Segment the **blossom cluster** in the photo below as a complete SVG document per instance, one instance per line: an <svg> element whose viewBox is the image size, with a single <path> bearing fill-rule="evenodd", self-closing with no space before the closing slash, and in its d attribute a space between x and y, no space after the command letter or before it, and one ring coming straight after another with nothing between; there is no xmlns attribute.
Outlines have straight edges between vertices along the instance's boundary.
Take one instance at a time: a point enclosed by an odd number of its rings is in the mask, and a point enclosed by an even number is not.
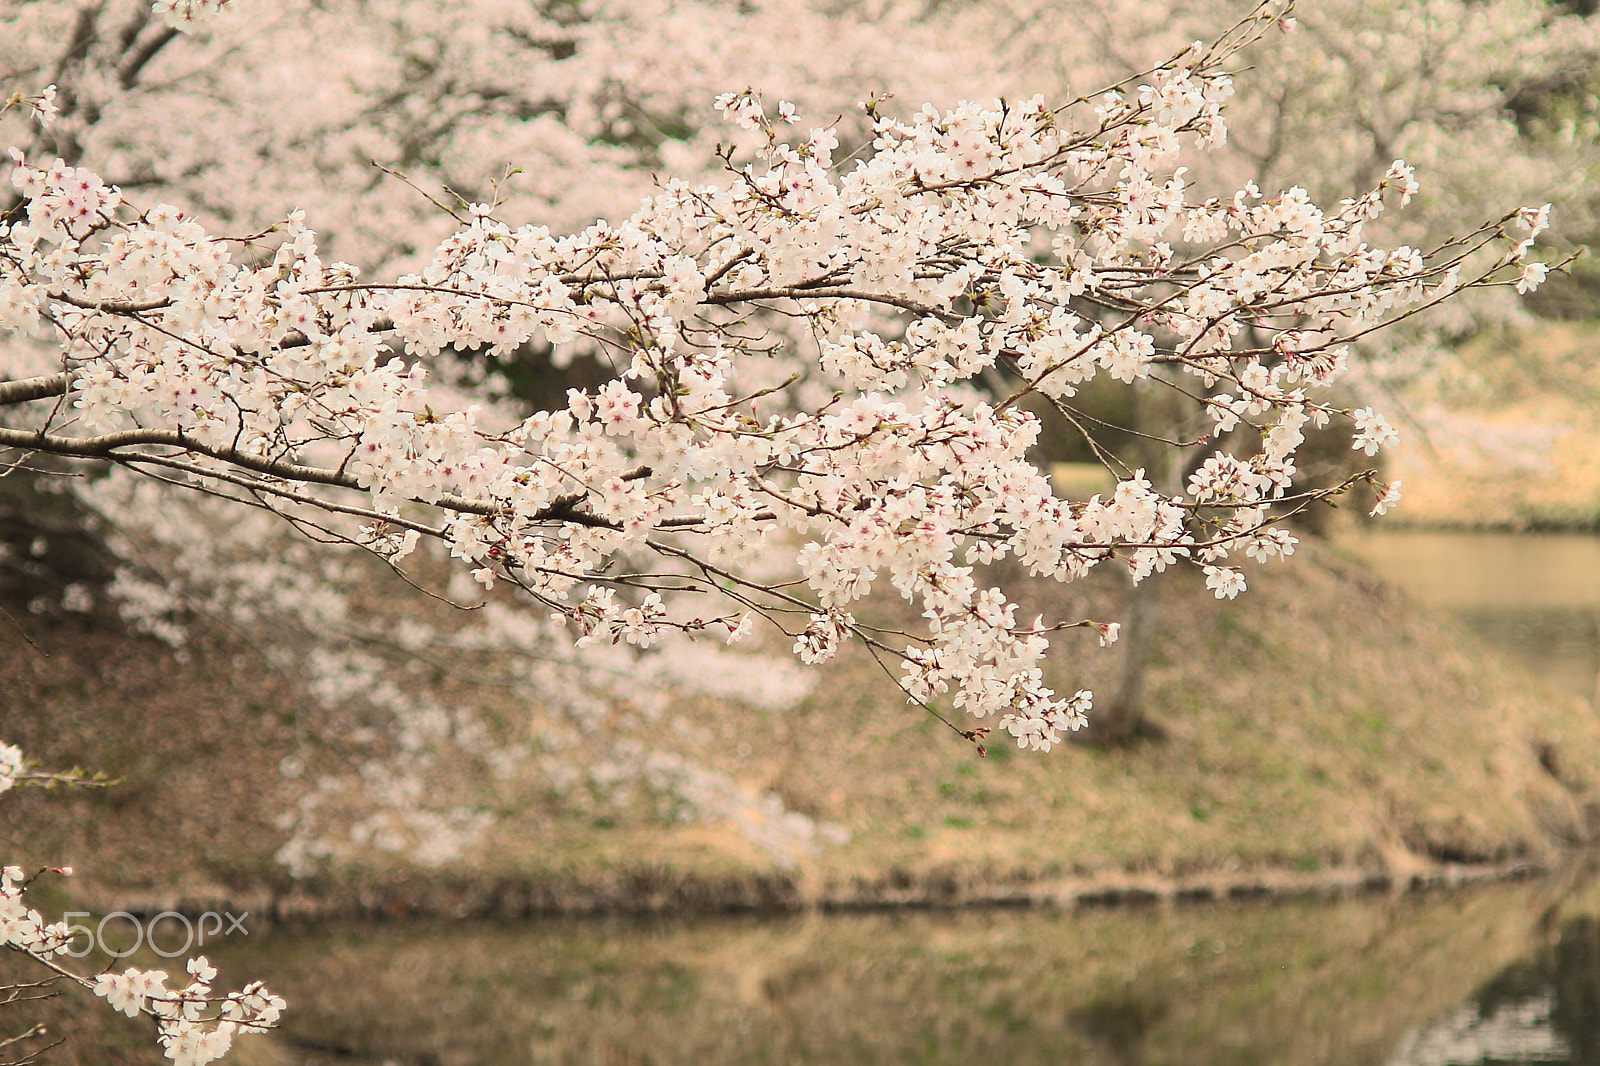
<svg viewBox="0 0 1600 1066"><path fill-rule="evenodd" d="M211 985L218 973L204 956L195 956L185 963L191 981L181 988L167 988L167 973L130 967L120 973L103 972L93 980L93 992L130 1019L142 1013L156 1017L166 1057L177 1066L201 1066L226 1056L236 1035L265 1032L276 1024L286 1004L258 981L220 997L213 994Z"/></svg>
<svg viewBox="0 0 1600 1066"><path fill-rule="evenodd" d="M14 787L23 777L25 769L22 753L16 746L0 744L0 792L4 792Z"/></svg>
<svg viewBox="0 0 1600 1066"><path fill-rule="evenodd" d="M420 535L441 539L485 587L506 580L591 639L650 646L673 632L738 631L751 610L784 630L805 663L825 662L850 638L898 656L906 694L999 722L1023 746L1046 750L1083 721L1090 695L1058 696L1042 675L1050 633L1084 623L1021 619L1002 589L981 587L981 565L1012 556L1032 573L1067 582L1109 562L1138 580L1183 560L1201 567L1218 598L1244 590L1233 550L1264 562L1293 548L1271 521L1323 494L1292 491L1303 428L1353 418L1356 448L1371 454L1396 438L1379 414L1341 410L1320 397L1344 372L1348 343L1385 319L1520 270L1544 213L1517 212L1436 251L1371 246L1366 226L1418 187L1409 166L1397 161L1376 188L1325 211L1297 186L1270 198L1251 182L1228 198L1192 199L1181 157L1224 141L1232 40L1199 45L1096 100L1089 120L1045 100L923 109L902 120L867 106L873 140L850 167L835 164L836 133L819 127L797 144L782 139L797 115L780 103L776 124L755 92L724 94L717 108L765 140L749 161L730 153L721 183L666 182L629 217L563 236L535 224L513 228L481 204L420 271L380 284L322 256L300 212L244 241L219 239L170 205L138 210L81 167L35 166L15 152L11 177L27 216L0 232L0 328L57 340L63 372L0 386L0 401L60 400L30 429L0 430L0 444L117 463L296 515L312 511L357 524L343 534L398 563ZM1196 408L1192 446L1217 445L1180 494L1159 491L1143 471L1128 471L1110 496L1061 500L1026 456L1041 426L1022 401L1036 394L1072 418L1075 392L1096 376L1185 396ZM448 349L493 361L529 345L594 355L617 369L604 386L570 392L565 408L510 421L429 381L428 367ZM848 610L883 579L922 613L926 629L891 647ZM803 587L748 576L751 560L791 550ZM1488 273L1462 277L1468 251L1504 243Z"/></svg>
<svg viewBox="0 0 1600 1066"><path fill-rule="evenodd" d="M169 26L186 29L210 20L227 7L231 0L154 0L151 6L153 12Z"/></svg>
<svg viewBox="0 0 1600 1066"><path fill-rule="evenodd" d="M48 923L37 911L27 907L22 898L26 878L22 870L14 866L0 867L0 941L8 947L45 958L65 953L71 944L72 934L66 922Z"/></svg>

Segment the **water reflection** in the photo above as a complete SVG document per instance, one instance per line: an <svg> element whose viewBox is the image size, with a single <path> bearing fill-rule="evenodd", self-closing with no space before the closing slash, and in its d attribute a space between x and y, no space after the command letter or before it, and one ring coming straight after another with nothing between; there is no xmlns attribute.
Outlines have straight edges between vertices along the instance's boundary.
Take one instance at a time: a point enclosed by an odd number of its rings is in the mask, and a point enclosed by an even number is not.
<svg viewBox="0 0 1600 1066"><path fill-rule="evenodd" d="M1511 657L1547 680L1557 689L1592 701L1596 699L1600 670L1600 609L1532 609L1499 608L1461 610L1452 613L1487 642L1506 651Z"/></svg>
<svg viewBox="0 0 1600 1066"><path fill-rule="evenodd" d="M1443 1017L1410 1032L1403 1040L1388 1066L1476 1066L1487 1063L1569 1063L1575 1061L1570 1046L1554 1022L1552 996L1540 993L1506 1000L1487 1008L1475 999L1456 1008Z"/></svg>
<svg viewBox="0 0 1600 1066"><path fill-rule="evenodd" d="M1545 1062L1583 1064L1600 1064L1600 920L1588 915L1566 920L1553 941L1526 958L1509 965L1458 1008L1409 1034L1391 1063L1395 1066L1449 1066L1460 1063Z"/></svg>
<svg viewBox="0 0 1600 1066"><path fill-rule="evenodd" d="M1423 603L1448 612L1560 690L1596 702L1600 678L1600 537L1587 534L1527 534L1379 530L1342 535L1336 543Z"/></svg>
<svg viewBox="0 0 1600 1066"><path fill-rule="evenodd" d="M611 1064L896 1063L1281 1064L1344 1066L1509 1062L1600 1062L1600 894L1541 880L1437 895L1111 910L886 913L662 922L570 921L508 925L373 925L277 931L227 948L226 966L281 986L296 1007L276 1044L274 1064L606 1063Z"/></svg>
<svg viewBox="0 0 1600 1066"><path fill-rule="evenodd" d="M1389 1062L1391 1066L1453 1066L1486 1063L1600 1063L1600 923L1592 916L1567 921L1554 943L1503 969L1460 1006L1408 1033Z"/></svg>

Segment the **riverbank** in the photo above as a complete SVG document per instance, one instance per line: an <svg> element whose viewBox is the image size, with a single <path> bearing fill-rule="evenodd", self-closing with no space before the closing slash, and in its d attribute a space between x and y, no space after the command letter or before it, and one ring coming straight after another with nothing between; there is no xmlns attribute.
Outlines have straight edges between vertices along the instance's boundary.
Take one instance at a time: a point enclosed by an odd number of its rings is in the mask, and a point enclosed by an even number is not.
<svg viewBox="0 0 1600 1066"><path fill-rule="evenodd" d="M1169 583L1146 691L1162 739L1104 751L1070 746L1041 757L994 744L986 759L924 714L899 702L870 659L847 659L826 672L806 700L785 710L756 710L701 696L674 711L707 769L780 806L734 813L751 820L791 811L833 834L785 857L765 848L734 818L685 822L649 802L597 811L556 795L532 774L488 782L438 775L431 787L493 803L493 825L460 859L432 867L371 848L298 880L272 859L286 838L281 815L303 801L309 782L283 774L284 759L313 750L330 760L346 727L225 633L203 635L180 664L165 647L103 627L68 623L38 635L48 659L17 644L0 661L0 690L9 693L0 733L47 764L102 767L124 782L95 795L8 794L10 854L26 863L74 866L79 872L59 898L99 912L228 900L286 917L769 910L1026 903L1066 907L1102 902L1328 892L1459 882L1551 867L1592 839L1600 819L1600 728L1587 706L1511 669L1461 630L1434 617L1322 544L1307 544L1289 563L1252 570L1246 596L1220 604L1186 574ZM1032 592L1068 600L1061 613L1114 618L1121 589L1106 581ZM1104 693L1118 667L1117 651L1064 653L1054 669Z"/></svg>
<svg viewBox="0 0 1600 1066"><path fill-rule="evenodd" d="M462 884L459 880L409 880L351 890L195 897L164 893L125 894L102 888L74 898L96 914L125 913L144 920L170 912L196 919L208 913L248 916L258 926L430 919L511 921L569 917L705 916L735 914L778 916L810 912L841 913L878 911L1019 908L1059 911L1106 907L1179 906L1220 902L1389 896L1537 879L1551 875L1554 870L1531 861L1496 865L1421 863L1409 874L1267 870L1195 879L1132 878L990 881L937 870L920 879L894 878L809 897L798 882L781 874L709 881L679 870L635 870L620 878L563 884L516 882Z"/></svg>

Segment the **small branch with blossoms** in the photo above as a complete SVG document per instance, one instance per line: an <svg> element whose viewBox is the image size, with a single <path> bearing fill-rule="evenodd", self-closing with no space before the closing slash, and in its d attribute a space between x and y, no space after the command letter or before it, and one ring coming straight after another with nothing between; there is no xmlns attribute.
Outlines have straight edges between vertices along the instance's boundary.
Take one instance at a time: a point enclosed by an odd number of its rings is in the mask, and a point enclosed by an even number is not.
<svg viewBox="0 0 1600 1066"><path fill-rule="evenodd" d="M78 767L63 771L39 770L16 746L0 743L0 794L16 787L40 787L52 790L65 787L107 787L120 782L98 771L91 772Z"/></svg>
<svg viewBox="0 0 1600 1066"><path fill-rule="evenodd" d="M158 1038L166 1057L177 1066L203 1066L226 1055L238 1035L266 1032L275 1026L286 1004L257 980L236 991L219 994L212 989L217 972L203 955L187 960L188 984L168 988L169 977L164 971L133 968L87 976L70 969L61 959L72 953L74 937L83 930L64 921L51 923L24 901L25 891L42 875L71 876L71 867L49 867L31 876L15 865L0 869L0 945L27 958L55 975L44 981L1 989L0 1007L37 996L25 994L64 980L90 991L130 1018L143 1014L156 1021ZM109 783L99 775L87 777L78 771L54 773L33 770L15 746L0 743L0 793L17 786L57 787L62 784L99 785ZM42 1027L36 1025L22 1035L0 1042L0 1052L9 1044L43 1034ZM49 1047L33 1050L12 1064L33 1062Z"/></svg>
<svg viewBox="0 0 1600 1066"><path fill-rule="evenodd" d="M20 91L14 91L0 105L0 115L14 108L25 108L37 121L41 128L47 128L54 120L59 110L56 103L57 93L57 85L50 84L37 94L26 95Z"/></svg>
<svg viewBox="0 0 1600 1066"><path fill-rule="evenodd" d="M1042 680L1042 659L1061 620L1019 625L1005 589L982 587L983 566L1011 556L1033 576L1067 582L1109 565L1138 580L1177 564L1198 567L1219 599L1245 590L1236 552L1257 563L1291 554L1294 538L1272 523L1349 487L1297 493L1295 456L1308 428L1351 424L1353 449L1372 456L1398 439L1379 411L1338 407L1327 394L1346 372L1355 340L1467 290L1498 284L1534 288L1551 268L1528 258L1548 211L1522 208L1428 251L1373 246L1371 223L1418 191L1412 168L1397 160L1377 186L1323 210L1298 186L1270 196L1251 182L1228 199L1191 196L1188 166L1225 138L1231 57L1285 14L1265 3L1209 47L1201 43L1091 100L972 103L895 118L868 102L873 141L846 165L831 127L802 130L797 109L745 90L714 103L752 145L725 148L720 185L666 181L632 216L565 235L497 219L493 205L473 205L419 273L374 283L349 264L325 263L299 212L275 229L275 250L211 235L176 207L139 208L87 170L12 154L23 217L0 232L0 329L54 347L58 372L0 384L0 447L128 468L277 512L318 538L358 544L398 565L425 538L442 543L488 592L501 582L569 624L579 638L650 646L677 634L742 636L761 617L783 632L802 662L825 663L845 642L869 640L851 607L885 585L914 606L925 628L896 647L902 690L921 704L948 692L953 706L1043 751L1086 719L1090 694L1060 695ZM1093 379L1172 390L1187 412L1146 437L1192 453L1181 491L1159 492L1142 471L1124 469L1113 492L1063 500L1026 457L1042 427L1021 401L1041 394L1061 409ZM555 410L514 413L428 374L445 348L500 359L526 345L595 358L616 376ZM1376 514L1398 501L1399 484L1377 487ZM1090 420L1072 420L1109 464ZM781 552L792 565L775 579L770 561Z"/></svg>

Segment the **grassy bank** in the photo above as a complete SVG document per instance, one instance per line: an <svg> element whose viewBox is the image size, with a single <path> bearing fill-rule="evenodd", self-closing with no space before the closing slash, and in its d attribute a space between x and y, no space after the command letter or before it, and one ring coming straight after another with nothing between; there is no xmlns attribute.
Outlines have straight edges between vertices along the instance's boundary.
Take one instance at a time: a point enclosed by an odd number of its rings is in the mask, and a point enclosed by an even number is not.
<svg viewBox="0 0 1600 1066"><path fill-rule="evenodd" d="M121 776L123 784L89 795L8 794L7 853L29 862L74 865L73 894L91 905L278 898L285 906L516 913L545 910L752 908L1003 899L1070 900L1107 891L1206 892L1436 876L1448 866L1547 865L1591 837L1599 813L1600 729L1588 707L1508 668L1464 633L1428 615L1331 550L1311 543L1286 564L1251 570L1249 594L1219 604L1187 573L1168 581L1147 689L1149 713L1165 738L1107 751L1070 746L1042 756L1016 751L997 738L986 759L925 713L904 704L868 657L844 657L798 707L763 712L699 696L676 706L670 728L693 739L697 759L750 791L849 833L786 868L725 821L684 823L651 801L599 813L553 793L531 765L505 780L468 780L443 767L431 785L441 796L476 795L496 821L469 855L432 869L371 848L297 883L271 857L285 838L278 819L308 788L278 772L285 755L336 749L349 724L314 706L245 644L213 631L177 663L168 649L107 626L65 620L35 634L47 658L10 635L0 666L0 735L49 765L84 764ZM1065 617L1114 617L1124 591L1111 575L1079 586L1027 586ZM1063 679L1108 693L1120 653L1068 638L1053 667ZM508 739L531 727L510 721Z"/></svg>

